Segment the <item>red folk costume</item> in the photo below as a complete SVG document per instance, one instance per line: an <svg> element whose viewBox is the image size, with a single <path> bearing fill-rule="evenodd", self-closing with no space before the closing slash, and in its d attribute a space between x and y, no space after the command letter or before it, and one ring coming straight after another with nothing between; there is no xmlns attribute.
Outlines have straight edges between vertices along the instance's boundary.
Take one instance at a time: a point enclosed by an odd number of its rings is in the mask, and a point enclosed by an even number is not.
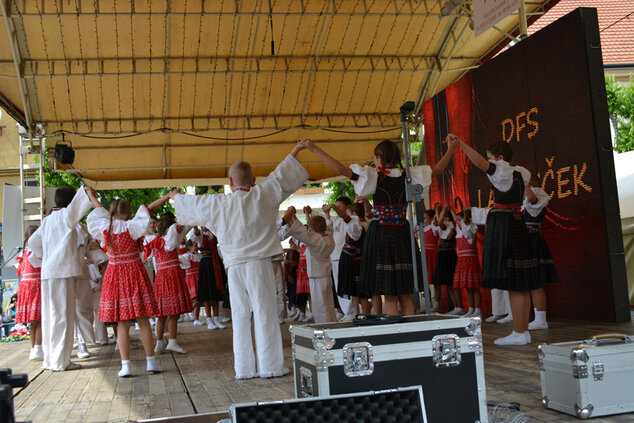
<svg viewBox="0 0 634 423"><path fill-rule="evenodd" d="M310 292L309 278L307 271L307 263L306 254L307 246L302 243L299 244L300 250L300 256L298 262L297 276L296 293L299 294L306 294Z"/></svg>
<svg viewBox="0 0 634 423"><path fill-rule="evenodd" d="M34 257L31 250L25 249L23 257L17 259L20 261L19 271L20 281L18 292L18 300L16 308L15 322L24 324L36 321L41 321L41 261Z"/></svg>
<svg viewBox="0 0 634 423"><path fill-rule="evenodd" d="M185 254L191 266L185 270L185 278L191 299L195 300L197 296L197 292L199 276L199 271L201 258L201 254L194 254L189 252Z"/></svg>
<svg viewBox="0 0 634 423"><path fill-rule="evenodd" d="M104 274L99 309L99 319L103 322L114 322L131 320L141 317L149 317L157 314L157 306L150 281L141 259L138 241L145 233L149 224L150 216L148 210L141 205L133 219L127 221L115 219L110 222L109 213L102 207L97 208L90 213L87 220L88 230L94 238L104 242L109 259L108 265Z"/></svg>
<svg viewBox="0 0 634 423"><path fill-rule="evenodd" d="M191 312L193 309L190 293L183 274L178 256L178 247L186 232L181 225L173 224L164 236L156 238L145 246L146 257L153 252L156 258L157 270L154 281L154 294L157 302L158 310L157 316L161 317L166 316L171 316Z"/></svg>
<svg viewBox="0 0 634 423"><path fill-rule="evenodd" d="M482 285L482 271L480 266L476 244L476 240L477 226L473 223L467 224L461 222L456 225L456 248L458 257L455 270L453 287L458 289L463 288L480 288Z"/></svg>
<svg viewBox="0 0 634 423"><path fill-rule="evenodd" d="M424 232L425 254L427 266L428 281L431 285L433 282L433 276L435 271L435 267L437 259L438 244L439 236L438 238L437 226L432 224L424 226Z"/></svg>

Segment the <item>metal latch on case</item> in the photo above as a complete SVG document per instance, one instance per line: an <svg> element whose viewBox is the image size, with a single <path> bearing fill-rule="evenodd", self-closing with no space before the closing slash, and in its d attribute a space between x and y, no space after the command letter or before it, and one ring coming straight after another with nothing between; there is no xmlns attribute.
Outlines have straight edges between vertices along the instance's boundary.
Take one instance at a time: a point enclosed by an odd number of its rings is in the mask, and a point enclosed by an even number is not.
<svg viewBox="0 0 634 423"><path fill-rule="evenodd" d="M432 356L434 365L438 368L443 367L452 367L460 365L461 361L460 338L454 334L446 334L442 335L438 335L432 338Z"/></svg>
<svg viewBox="0 0 634 423"><path fill-rule="evenodd" d="M367 342L362 342L358 343L351 343L344 345L342 350L343 354L343 366L344 374L349 377L355 377L371 375L374 371L373 348L371 344Z"/></svg>
<svg viewBox="0 0 634 423"><path fill-rule="evenodd" d="M301 393L303 397L310 397L314 396L313 382L312 377L312 372L308 369L304 367L300 367L300 373Z"/></svg>

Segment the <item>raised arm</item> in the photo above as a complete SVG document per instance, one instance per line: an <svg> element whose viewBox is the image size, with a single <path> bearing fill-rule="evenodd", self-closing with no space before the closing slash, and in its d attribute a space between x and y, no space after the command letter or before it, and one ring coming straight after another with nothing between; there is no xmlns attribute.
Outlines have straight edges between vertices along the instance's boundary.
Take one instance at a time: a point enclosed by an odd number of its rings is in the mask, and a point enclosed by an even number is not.
<svg viewBox="0 0 634 423"><path fill-rule="evenodd" d="M147 209L151 212L152 212L160 207L166 203L171 199L173 199L175 194L179 194L182 192L178 189L174 189L169 193L151 203L151 204L147 206Z"/></svg>
<svg viewBox="0 0 634 423"><path fill-rule="evenodd" d="M351 178L353 174L352 170L328 154L319 147L313 143L309 140L304 140L300 143L310 151L314 153L322 159L324 163L332 169L338 174L346 177L347 178Z"/></svg>
<svg viewBox="0 0 634 423"><path fill-rule="evenodd" d="M457 146L457 142L453 137L452 139L452 134L449 134L445 140L445 142L448 146L448 149L437 164L436 164L432 170L432 177L441 175L451 159L454 151Z"/></svg>
<svg viewBox="0 0 634 423"><path fill-rule="evenodd" d="M103 206L98 199L96 195L96 192L93 188L86 186L85 189L88 196L93 207L98 208L103 207Z"/></svg>
<svg viewBox="0 0 634 423"><path fill-rule="evenodd" d="M465 143L455 135L451 134L447 138L452 137L453 140L455 140L475 166L485 172L488 170L490 165L487 159L480 154L474 149Z"/></svg>

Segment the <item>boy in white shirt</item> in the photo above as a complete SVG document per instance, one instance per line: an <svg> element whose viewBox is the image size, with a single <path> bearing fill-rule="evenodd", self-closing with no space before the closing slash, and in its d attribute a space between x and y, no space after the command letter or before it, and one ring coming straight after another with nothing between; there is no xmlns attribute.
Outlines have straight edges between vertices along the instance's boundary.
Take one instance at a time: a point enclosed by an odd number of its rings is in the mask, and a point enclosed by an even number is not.
<svg viewBox="0 0 634 423"><path fill-rule="evenodd" d="M41 285L42 289L42 343L44 355L43 367L53 371L74 370L82 367L70 361L73 341L75 318L76 285L89 278L89 271L84 258L85 252L83 248L79 248L77 225L92 206L86 191L93 189L85 186L76 191L70 187L58 188L55 194L56 207L49 215L45 217L37 231L29 238L28 245L35 255L42 259Z"/></svg>
<svg viewBox="0 0 634 423"><path fill-rule="evenodd" d="M336 316L334 306L330 256L335 247L335 242L332 236L332 228L327 226L326 221L322 216L311 216L308 220L308 227L304 226L293 215L290 234L299 241L307 245L306 255L307 271L309 278L312 314L316 324L336 321Z"/></svg>
<svg viewBox="0 0 634 423"><path fill-rule="evenodd" d="M296 158L299 151L306 148L302 140L264 181L256 185L251 166L245 162L237 162L230 168L229 177L233 193L229 195L217 194L197 196L177 194L172 195L177 216L180 224L207 227L217 238L227 272L233 324L234 366L237 380L257 377L279 377L289 372L284 366L281 334L276 310L275 281L271 259L282 252L275 222L281 202L301 187L309 175ZM251 311L253 315L257 353L257 367L251 332Z"/></svg>

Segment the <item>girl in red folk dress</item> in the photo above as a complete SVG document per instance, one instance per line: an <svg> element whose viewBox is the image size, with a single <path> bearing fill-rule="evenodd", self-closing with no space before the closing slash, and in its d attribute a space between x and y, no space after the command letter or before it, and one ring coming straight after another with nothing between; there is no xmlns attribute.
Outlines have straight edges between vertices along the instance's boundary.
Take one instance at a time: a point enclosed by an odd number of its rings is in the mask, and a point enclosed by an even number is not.
<svg viewBox="0 0 634 423"><path fill-rule="evenodd" d="M158 308L156 330L157 342L154 351L160 354L167 350L183 354L188 352L177 344L176 340L177 332L177 322L180 314L188 313L193 310L192 302L178 256L178 247L189 229L177 224L172 213L161 216L157 228L158 237L145 246L146 256L153 252L156 258L157 268L153 286ZM169 337L166 347L163 337L166 321L168 325Z"/></svg>
<svg viewBox="0 0 634 423"><path fill-rule="evenodd" d="M480 288L482 285L482 271L480 266L476 244L477 225L471 221L471 208L466 208L459 214L455 214L452 208L452 212L456 226L456 248L458 257L454 275L453 288L459 290L466 287L469 306L468 312L464 315L465 317L474 316L481 317L481 299Z"/></svg>
<svg viewBox="0 0 634 423"><path fill-rule="evenodd" d="M109 212L105 210L97 198L95 192L91 190L88 194L95 208L89 215L87 219L88 230L93 237L105 244L110 259L103 277L102 290L99 308L99 317L102 322L116 322L119 349L122 362L122 367L118 377L127 377L132 374L129 357L130 353L130 341L129 332L131 321L135 320L139 325L141 338L146 356L146 371L153 373L161 372L162 368L155 358L152 347L153 342L149 318L157 313L157 307L150 281L140 256L138 240L146 234L150 219L150 212L168 201L169 197L165 196L147 207L141 206L133 218L130 203L123 199L115 199L110 203Z"/></svg>
<svg viewBox="0 0 634 423"><path fill-rule="evenodd" d="M41 325L41 261L32 255L32 251L26 246L23 250L23 256L18 258L20 265L19 269L20 282L18 292L18 298L15 319L15 323L31 324L30 333L30 337L32 346L29 358L30 360L43 361ZM25 247L29 237L37 230L37 226L30 225L25 234L24 243Z"/></svg>
<svg viewBox="0 0 634 423"><path fill-rule="evenodd" d="M205 325L199 320L200 308L200 304L196 301L199 278L199 271L201 258L201 254L199 252L197 244L191 240L187 240L186 247L187 251L184 255L189 263L189 267L185 268L185 279L194 308L193 315L193 323L196 327Z"/></svg>

